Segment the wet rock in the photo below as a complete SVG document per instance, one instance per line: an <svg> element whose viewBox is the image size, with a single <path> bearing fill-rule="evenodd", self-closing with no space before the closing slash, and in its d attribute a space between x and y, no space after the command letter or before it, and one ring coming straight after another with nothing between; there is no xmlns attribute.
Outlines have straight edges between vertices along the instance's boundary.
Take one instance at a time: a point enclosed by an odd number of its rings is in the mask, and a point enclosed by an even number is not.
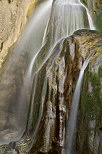
<svg viewBox="0 0 102 154"><path fill-rule="evenodd" d="M85 5L88 9L91 14L92 17L96 28L98 31L102 32L102 1L100 0L81 0L82 3L85 4Z"/></svg>
<svg viewBox="0 0 102 154"><path fill-rule="evenodd" d="M54 49L52 55L45 61L43 66L39 70L39 57L34 66L35 70L34 81L34 85L32 91L31 104L29 112L27 128L25 133L25 137L19 143L18 141L18 146L22 153L29 152L30 154L35 153L33 154L44 153L53 153L64 154L65 152L64 150L65 142L66 126L70 111L71 104L74 91L78 76L83 63L89 54L91 52L95 52L94 56L93 56L85 73L81 94L81 98L79 110L78 114L77 135L75 143L75 152L79 154L93 154L97 152L101 154L101 143L102 117L101 119L102 109L101 95L102 89L101 82L102 73L101 69L102 65L102 34L95 31L87 30L78 30L73 35L68 38L61 40ZM43 48L43 54L46 53L47 49Z"/></svg>
<svg viewBox="0 0 102 154"><path fill-rule="evenodd" d="M101 154L102 152L102 134L101 130L102 126L102 46L99 46L96 53L93 57L85 73L82 89L81 96L81 100L79 114L78 129L77 138L78 148L78 152L80 148L80 153L83 153L83 148L85 152L86 151L89 151L85 153L89 153L96 154Z"/></svg>

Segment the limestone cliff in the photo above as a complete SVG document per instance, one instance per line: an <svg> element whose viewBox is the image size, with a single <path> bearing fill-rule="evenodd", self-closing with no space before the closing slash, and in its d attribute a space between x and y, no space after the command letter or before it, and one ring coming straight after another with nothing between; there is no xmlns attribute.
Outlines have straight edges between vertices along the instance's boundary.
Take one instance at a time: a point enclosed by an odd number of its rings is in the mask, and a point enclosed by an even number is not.
<svg viewBox="0 0 102 154"><path fill-rule="evenodd" d="M35 6L36 0L0 0L0 68L8 52L8 49L12 46L15 41L16 43L16 41L20 34L23 28L27 21L27 17L28 17L31 11Z"/></svg>

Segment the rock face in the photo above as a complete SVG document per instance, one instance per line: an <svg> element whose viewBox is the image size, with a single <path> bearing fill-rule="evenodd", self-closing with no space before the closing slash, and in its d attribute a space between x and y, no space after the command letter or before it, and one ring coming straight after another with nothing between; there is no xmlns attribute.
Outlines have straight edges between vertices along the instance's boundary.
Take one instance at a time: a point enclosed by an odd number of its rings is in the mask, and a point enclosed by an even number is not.
<svg viewBox="0 0 102 154"><path fill-rule="evenodd" d="M8 53L8 50L18 38L23 28L27 21L27 17L28 17L30 12L35 5L36 0L5 0L1 0L0 3L0 68L5 58Z"/></svg>
<svg viewBox="0 0 102 154"><path fill-rule="evenodd" d="M96 16L98 14L100 13L98 12L102 10L102 1L100 0L81 0L81 2L83 2L87 7L90 11L93 16Z"/></svg>
<svg viewBox="0 0 102 154"><path fill-rule="evenodd" d="M77 146L78 150L77 150L79 153L83 153L83 151L86 151L85 154L89 153L96 154L101 154L102 152L102 46L101 46L96 49L97 51L90 62L89 66L86 71L85 74L82 89L81 95L81 99L79 113L78 118L79 116L78 122L78 126L77 131L78 129L77 137L77 141L78 145ZM80 148L80 152L79 151Z"/></svg>
<svg viewBox="0 0 102 154"><path fill-rule="evenodd" d="M96 29L102 32L102 1L100 0L81 0L82 3L84 3L90 12L93 18Z"/></svg>
<svg viewBox="0 0 102 154"><path fill-rule="evenodd" d="M81 30L76 32L70 37L60 41L54 49L52 54L44 64L41 69L38 68L39 61L36 60L36 63L34 64L34 68L37 67L37 71L34 76L34 85L32 91L31 102L28 119L28 122L24 138L16 144L21 154L27 152L30 154L47 153L51 154L52 153L60 154L60 153L64 154L65 152L64 145L65 147L65 142L66 126L69 116L72 99L75 87L78 77L81 68L83 63L89 54L91 52L95 52L94 56L92 57L88 66L85 72L81 93L80 106L79 106L76 136L74 151L78 154L93 154L102 153L102 100L101 96L102 94L102 34L96 32L96 31L85 30ZM47 49L43 48L41 52L45 53Z"/></svg>
<svg viewBox="0 0 102 154"><path fill-rule="evenodd" d="M50 57L43 61L43 58L49 50L48 49L48 45L45 45L40 52L40 57L38 56L34 64L33 70L34 78L31 99L27 124L26 130L24 136L17 143L17 148L15 144L15 149L12 149L12 145L4 146L0 147L0 153L11 153L19 151L22 154L28 153L31 154L47 153L50 154L65 154L65 139L67 127L66 127L69 116L72 100L73 95L80 70L89 53L95 52L94 56L92 57L88 66L85 72L82 87L81 93L80 104L78 114L78 118L76 130L76 136L74 150L76 154L102 154L102 88L102 34L95 31L85 30L81 30L76 32L68 38L61 40L53 50ZM11 0L6 1L2 0L0 6L5 7L2 12L2 19L1 32L2 36L0 41L1 45L1 65L7 53L8 49L17 39L23 26L26 22L26 18L35 1L30 0L16 1L18 0L10 1ZM0 83L1 96L0 99L4 99L7 104L5 109L3 102L1 107L4 111L3 115L8 118L6 121L2 121L2 117L1 115L0 123L7 128L6 124L8 119L10 119L6 113L12 109L8 107L14 107L15 112L17 108L13 105L16 99L12 97L16 90L21 88L23 79L27 65L27 56L22 53L18 62L16 71L12 68L10 73L8 70L7 74L9 75L10 81L4 76ZM12 119L10 122L12 126L16 124L14 113L11 114ZM9 90L4 91L3 87L7 87ZM5 20L3 17L6 12L7 14ZM5 99L5 93L7 93L7 97ZM12 139L12 134L8 134ZM11 59L15 60L12 56ZM13 80L12 84L9 83ZM17 82L17 77L19 79ZM13 98L13 101L10 99ZM43 67L41 64L43 63ZM7 100L9 103L8 105Z"/></svg>

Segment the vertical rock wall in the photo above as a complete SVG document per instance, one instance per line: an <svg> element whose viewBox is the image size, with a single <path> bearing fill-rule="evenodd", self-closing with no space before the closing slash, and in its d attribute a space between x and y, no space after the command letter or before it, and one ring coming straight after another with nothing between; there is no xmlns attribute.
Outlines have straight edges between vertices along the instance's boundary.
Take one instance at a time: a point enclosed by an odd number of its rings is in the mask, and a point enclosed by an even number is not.
<svg viewBox="0 0 102 154"><path fill-rule="evenodd" d="M13 44L13 43L17 41L17 39L19 36L23 28L27 21L27 17L28 17L31 11L35 6L35 4L36 0L11 0L0 0L0 69L1 67L3 62L7 54L9 49Z"/></svg>

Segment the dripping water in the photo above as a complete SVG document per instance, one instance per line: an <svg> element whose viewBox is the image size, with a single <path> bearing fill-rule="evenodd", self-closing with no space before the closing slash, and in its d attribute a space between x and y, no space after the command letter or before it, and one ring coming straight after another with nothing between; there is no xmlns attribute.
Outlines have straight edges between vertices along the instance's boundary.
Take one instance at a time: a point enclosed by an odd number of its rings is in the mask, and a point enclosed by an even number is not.
<svg viewBox="0 0 102 154"><path fill-rule="evenodd" d="M95 52L92 51L89 55L84 62L79 75L75 90L72 100L72 103L70 112L68 122L68 124L66 136L66 145L65 143L66 148L65 151L66 149L65 153L68 154L74 154L73 149L74 149L74 145L76 134L76 129L77 119L78 109L80 97L80 94L82 83L83 78L85 70L86 69L88 65L90 60L94 54Z"/></svg>

